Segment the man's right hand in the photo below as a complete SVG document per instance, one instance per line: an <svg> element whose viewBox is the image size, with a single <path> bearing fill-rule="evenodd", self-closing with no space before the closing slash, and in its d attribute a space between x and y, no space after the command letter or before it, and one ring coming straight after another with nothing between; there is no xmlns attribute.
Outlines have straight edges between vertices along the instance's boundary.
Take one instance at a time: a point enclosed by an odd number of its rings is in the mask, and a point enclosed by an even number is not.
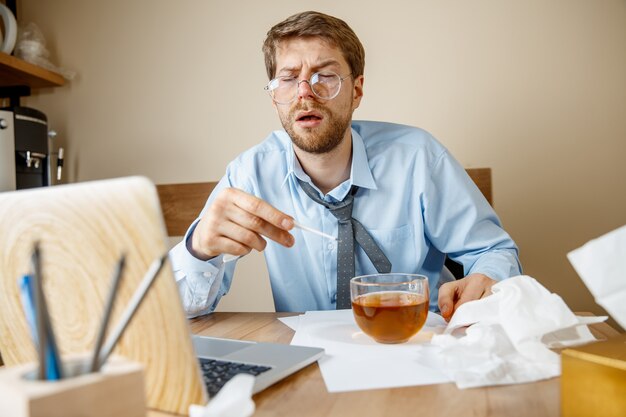
<svg viewBox="0 0 626 417"><path fill-rule="evenodd" d="M292 217L276 209L266 202L254 196L234 188L227 188L220 192L196 227L188 245L190 252L198 259L207 260L220 254L246 255L253 249L260 251L264 250L267 244L263 236L273 240L286 247L291 247L294 243L294 237L287 231L293 228L294 224Z"/></svg>

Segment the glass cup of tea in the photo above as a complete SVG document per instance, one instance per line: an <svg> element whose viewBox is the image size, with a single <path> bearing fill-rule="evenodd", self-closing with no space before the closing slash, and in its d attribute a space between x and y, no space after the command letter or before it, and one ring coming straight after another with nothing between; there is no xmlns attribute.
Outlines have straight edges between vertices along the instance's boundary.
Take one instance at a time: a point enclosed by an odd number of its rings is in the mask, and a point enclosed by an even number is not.
<svg viewBox="0 0 626 417"><path fill-rule="evenodd" d="M427 318L429 303L429 295L428 278L422 275L399 273L382 273L355 277L350 280L350 289L352 309L357 324L363 332L373 338L376 342L389 344L406 342L422 328Z"/></svg>

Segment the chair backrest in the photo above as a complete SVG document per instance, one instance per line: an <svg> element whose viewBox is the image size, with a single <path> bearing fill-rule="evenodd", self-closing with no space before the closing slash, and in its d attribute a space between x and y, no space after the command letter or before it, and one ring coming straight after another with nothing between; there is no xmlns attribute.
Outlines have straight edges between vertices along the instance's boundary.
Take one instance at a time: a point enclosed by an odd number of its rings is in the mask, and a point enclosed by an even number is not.
<svg viewBox="0 0 626 417"><path fill-rule="evenodd" d="M198 183L164 184L156 186L158 193L165 222L168 236L183 236L190 225L197 217L204 206L208 197L218 183L216 182L200 182Z"/></svg>
<svg viewBox="0 0 626 417"><path fill-rule="evenodd" d="M489 204L493 206L492 183L492 175L491 168L467 168L466 171L470 177L472 179L484 196L489 203Z"/></svg>
<svg viewBox="0 0 626 417"><path fill-rule="evenodd" d="M183 236L191 223L195 220L204 206L209 195L213 190L218 182L199 182L195 183L163 184L157 185L157 189L167 230L168 236ZM467 168L467 173L476 184L489 203L493 205L492 194L491 168Z"/></svg>

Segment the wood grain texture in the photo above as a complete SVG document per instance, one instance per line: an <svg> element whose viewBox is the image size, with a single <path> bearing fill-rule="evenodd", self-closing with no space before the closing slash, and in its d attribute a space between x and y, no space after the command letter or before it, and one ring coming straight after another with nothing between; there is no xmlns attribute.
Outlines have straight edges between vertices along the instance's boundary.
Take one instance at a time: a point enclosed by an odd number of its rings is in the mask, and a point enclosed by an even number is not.
<svg viewBox="0 0 626 417"><path fill-rule="evenodd" d="M369 416L411 416L422 415L431 417L470 416L478 417L497 416L528 417L558 416L560 408L559 393L559 378L525 384L460 390L452 383L444 384L338 393L327 392L318 364L313 364L270 387L253 397L256 405L255 417L298 416L364 417ZM277 317L294 315L298 313L215 313L189 321L193 332L204 335L289 344L294 332L279 321ZM591 326L592 334L603 339L617 336L619 333L606 324L602 323ZM166 417L165 413L150 412L149 417Z"/></svg>
<svg viewBox="0 0 626 417"><path fill-rule="evenodd" d="M162 209L168 236L183 236L193 221L198 217L210 194L218 183L215 182L203 182L199 183L165 184L157 185L157 189Z"/></svg>
<svg viewBox="0 0 626 417"><path fill-rule="evenodd" d="M33 243L39 240L42 250L44 286L52 321L62 354L92 351L108 291L114 265L123 251L127 256L126 268L111 320L111 328L115 325L151 262L166 251L165 232L155 188L147 179L135 178L76 184L0 194L0 350L7 365L35 362L36 356L19 299L17 278L29 271L29 259ZM176 285L168 262L113 352L144 364L147 402L150 407L169 411L186 412L189 404L204 400L204 392Z"/></svg>
<svg viewBox="0 0 626 417"><path fill-rule="evenodd" d="M0 369L0 416L15 417L82 417L87 415L91 417L146 417L143 371L143 365L120 357L113 357L99 373L76 374L58 381L51 382L25 379L23 376L28 373L34 373L36 368L34 363ZM78 357L67 358L69 362L88 364L90 360L89 354ZM88 369L84 364L76 367Z"/></svg>

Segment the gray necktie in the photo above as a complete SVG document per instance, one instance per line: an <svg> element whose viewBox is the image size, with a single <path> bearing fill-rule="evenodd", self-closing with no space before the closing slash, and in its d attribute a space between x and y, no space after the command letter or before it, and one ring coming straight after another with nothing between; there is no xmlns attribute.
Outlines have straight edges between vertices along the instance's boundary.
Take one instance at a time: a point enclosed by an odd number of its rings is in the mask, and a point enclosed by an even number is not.
<svg viewBox="0 0 626 417"><path fill-rule="evenodd" d="M350 191L342 202L334 203L327 202L320 198L316 190L309 184L299 180L300 185L304 191L311 199L327 208L338 220L337 279L337 296L336 309L342 309L351 308L349 280L355 276L354 239L361 246L379 273L387 273L391 271L391 263L361 223L352 217L353 201L359 187L353 185Z"/></svg>

